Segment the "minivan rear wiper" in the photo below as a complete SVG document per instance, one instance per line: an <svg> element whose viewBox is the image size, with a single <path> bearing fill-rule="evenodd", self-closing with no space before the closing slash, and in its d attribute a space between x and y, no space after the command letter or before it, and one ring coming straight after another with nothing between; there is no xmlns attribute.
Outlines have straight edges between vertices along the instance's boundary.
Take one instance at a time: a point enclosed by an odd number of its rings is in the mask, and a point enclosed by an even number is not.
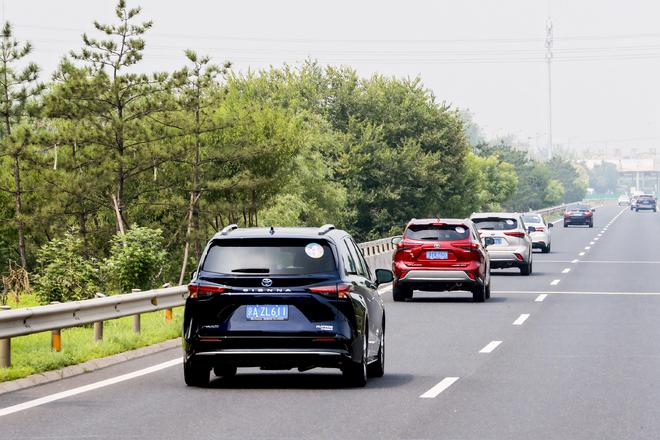
<svg viewBox="0 0 660 440"><path fill-rule="evenodd" d="M247 273L268 273L271 271L267 268L240 268L238 269L234 269L233 268L232 273L236 272Z"/></svg>

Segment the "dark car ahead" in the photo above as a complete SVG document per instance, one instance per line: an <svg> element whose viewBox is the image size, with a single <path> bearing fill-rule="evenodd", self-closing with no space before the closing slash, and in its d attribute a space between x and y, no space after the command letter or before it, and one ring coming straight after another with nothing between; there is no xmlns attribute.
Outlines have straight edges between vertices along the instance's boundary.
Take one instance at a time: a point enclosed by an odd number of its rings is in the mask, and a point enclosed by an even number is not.
<svg viewBox="0 0 660 440"><path fill-rule="evenodd" d="M657 205L655 196L651 195L640 195L637 199L634 208L637 213L641 210L653 210L653 212L657 212Z"/></svg>
<svg viewBox="0 0 660 440"><path fill-rule="evenodd" d="M565 228L571 225L586 225L591 228L593 228L593 213L595 212L595 208L591 208L586 205L574 205L574 206L567 208L564 213L563 224Z"/></svg>
<svg viewBox="0 0 660 440"><path fill-rule="evenodd" d="M460 290L472 292L474 302L483 302L490 297L491 286L490 267L490 257L472 221L468 219L414 219L409 222L402 236L392 240L398 246L392 260L395 279L393 286L393 301L404 301L412 298L414 290L433 291L451 291ZM494 244L494 240L488 237L489 244Z"/></svg>
<svg viewBox="0 0 660 440"><path fill-rule="evenodd" d="M385 313L382 300L377 290L378 284L392 281L392 271L379 269L373 274L360 251L349 234L330 225L319 228L253 228L239 229L233 224L211 238L203 254L197 271L189 285L189 294L185 306L183 335L185 380L188 385L205 386L209 382L211 368L217 376L233 376L239 367L260 367L264 369L297 369L303 371L317 367L340 368L350 385L365 386L368 376L381 377L384 372Z"/></svg>

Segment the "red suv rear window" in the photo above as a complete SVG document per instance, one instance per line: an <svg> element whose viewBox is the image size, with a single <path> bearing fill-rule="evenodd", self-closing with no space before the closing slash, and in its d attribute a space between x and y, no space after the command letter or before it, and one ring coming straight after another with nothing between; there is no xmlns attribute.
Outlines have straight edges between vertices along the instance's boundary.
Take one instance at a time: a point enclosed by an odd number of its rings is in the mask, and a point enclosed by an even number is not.
<svg viewBox="0 0 660 440"><path fill-rule="evenodd" d="M462 225L410 225L406 230L403 237L413 240L422 240L445 241L461 240L469 237L469 231L467 227Z"/></svg>

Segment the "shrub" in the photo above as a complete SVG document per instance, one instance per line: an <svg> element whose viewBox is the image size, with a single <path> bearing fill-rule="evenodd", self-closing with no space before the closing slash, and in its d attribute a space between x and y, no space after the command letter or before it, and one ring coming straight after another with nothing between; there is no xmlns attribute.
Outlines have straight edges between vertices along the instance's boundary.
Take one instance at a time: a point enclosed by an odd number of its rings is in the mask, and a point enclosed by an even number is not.
<svg viewBox="0 0 660 440"><path fill-rule="evenodd" d="M37 254L38 265L34 279L34 289L40 300L44 303L55 301L65 302L93 298L96 292L99 291L100 279L96 259L84 257L84 245L82 240L67 232L63 238L52 240L42 246Z"/></svg>
<svg viewBox="0 0 660 440"><path fill-rule="evenodd" d="M142 227L136 227L123 234L118 234L112 239L110 257L105 260L104 271L107 277L115 286L123 292L127 292L134 288L139 288L143 290L153 288L160 275L166 260L166 254L161 230Z"/></svg>

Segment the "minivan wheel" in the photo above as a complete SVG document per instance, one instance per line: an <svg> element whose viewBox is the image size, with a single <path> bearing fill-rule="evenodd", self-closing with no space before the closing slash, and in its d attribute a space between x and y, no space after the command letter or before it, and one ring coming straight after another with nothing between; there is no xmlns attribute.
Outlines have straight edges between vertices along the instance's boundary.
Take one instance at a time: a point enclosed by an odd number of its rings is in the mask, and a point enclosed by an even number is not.
<svg viewBox="0 0 660 440"><path fill-rule="evenodd" d="M393 299L396 302L400 302L412 298L412 289L408 287L404 287L394 283L392 291Z"/></svg>
<svg viewBox="0 0 660 440"><path fill-rule="evenodd" d="M215 366L213 369L214 375L218 377L222 377L227 378L235 376L237 372L237 367L233 366Z"/></svg>
<svg viewBox="0 0 660 440"><path fill-rule="evenodd" d="M189 386L204 387L208 386L210 378L210 372L211 368L207 366L202 365L198 365L193 359L189 359L188 361L184 361L183 367L184 371L184 377L185 383Z"/></svg>
<svg viewBox="0 0 660 440"><path fill-rule="evenodd" d="M381 377L384 375L385 357L385 329L383 328L381 332L380 344L378 354L377 360L367 366L367 372L369 377Z"/></svg>
<svg viewBox="0 0 660 440"><path fill-rule="evenodd" d="M367 343L368 337L366 333L363 336L363 347L361 361L359 362L350 362L342 368L343 377L347 384L352 387L364 387L367 382Z"/></svg>
<svg viewBox="0 0 660 440"><path fill-rule="evenodd" d="M522 266L520 266L520 269L521 275L527 276L531 274L532 272L532 262L530 262Z"/></svg>

